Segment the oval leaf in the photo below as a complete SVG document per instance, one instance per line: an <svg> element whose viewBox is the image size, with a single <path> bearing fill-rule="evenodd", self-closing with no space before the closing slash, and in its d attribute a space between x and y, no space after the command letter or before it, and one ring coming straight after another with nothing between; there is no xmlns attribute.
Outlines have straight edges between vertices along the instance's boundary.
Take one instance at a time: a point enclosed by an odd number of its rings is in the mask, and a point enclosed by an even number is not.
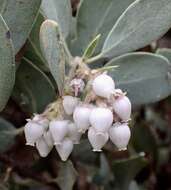
<svg viewBox="0 0 171 190"><path fill-rule="evenodd" d="M40 113L44 110L46 106L54 100L56 95L55 90L51 82L47 76L32 63L28 60L24 58L21 63L17 71L16 78L16 82L14 90L13 97L20 105L23 109L31 113Z"/></svg>
<svg viewBox="0 0 171 190"><path fill-rule="evenodd" d="M136 0L135 3L131 4L120 17L112 29L105 41L102 52L103 56L108 57L112 57L120 55L124 53L132 51L138 49L147 45L154 40L158 39L160 37L168 31L171 25L171 0Z"/></svg>
<svg viewBox="0 0 171 190"><path fill-rule="evenodd" d="M42 3L41 8L44 16L48 19L50 19L56 21L59 25L63 35L64 35L65 39L69 34L70 30L70 25L72 17L72 13L70 0L43 0Z"/></svg>
<svg viewBox="0 0 171 190"><path fill-rule="evenodd" d="M44 55L46 59L49 66L49 68L58 86L59 94L62 95L63 93L64 84L65 74L65 55L62 38L60 33L59 30L58 24L54 21L50 20L47 20L43 22L43 23L40 30L40 38L41 48Z"/></svg>
<svg viewBox="0 0 171 190"><path fill-rule="evenodd" d="M43 56L41 50L40 46L39 33L41 24L44 22L44 18L42 14L40 12L34 24L27 43L26 50L24 56L34 63L35 64L42 70L46 71L48 70L47 66L46 61Z"/></svg>
<svg viewBox="0 0 171 190"><path fill-rule="evenodd" d="M93 39L94 38L99 34L101 34L101 38L96 52L99 52L102 47L104 41L109 32L112 28L118 18L122 13L134 0L125 0L121 1L115 0L83 0L79 8L77 16L77 39L74 45L73 46L73 50L75 54L79 55L83 54L84 50Z"/></svg>
<svg viewBox="0 0 171 190"><path fill-rule="evenodd" d="M13 42L14 43L15 53L17 53L23 45L28 37L35 19L37 15L41 2L41 0L24 0L20 1L16 0L0 0L0 12L10 29Z"/></svg>
<svg viewBox="0 0 171 190"><path fill-rule="evenodd" d="M117 87L118 87L126 91L131 100L134 105L138 105L155 102L160 100L168 96L171 92L171 81L169 75L169 63L166 58L162 56L149 53L129 53L114 59L110 61L107 65L108 66L118 65L120 67L110 70L109 74L115 79Z"/></svg>
<svg viewBox="0 0 171 190"><path fill-rule="evenodd" d="M15 78L15 63L14 56L13 45L10 37L10 33L8 28L3 19L1 15L0 18L0 111L4 108L11 94L12 89L14 84Z"/></svg>
<svg viewBox="0 0 171 190"><path fill-rule="evenodd" d="M96 53L99 52L102 47L104 41L109 32L112 28L118 18L122 13L134 0L126 0L118 2L118 0L88 0L83 0L79 8L77 16L77 39L73 47L75 47L73 49L74 53L78 55L83 53L85 49L92 40L99 34L101 34L101 36L97 49Z"/></svg>

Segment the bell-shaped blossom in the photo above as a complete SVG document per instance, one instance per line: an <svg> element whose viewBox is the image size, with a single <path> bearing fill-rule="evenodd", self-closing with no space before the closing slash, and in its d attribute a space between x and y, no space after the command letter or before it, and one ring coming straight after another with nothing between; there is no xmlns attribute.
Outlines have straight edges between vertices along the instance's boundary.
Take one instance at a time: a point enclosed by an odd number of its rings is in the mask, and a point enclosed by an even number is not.
<svg viewBox="0 0 171 190"><path fill-rule="evenodd" d="M63 106L66 113L66 114L71 115L72 115L74 110L78 104L79 102L78 98L70 96L64 96L63 99Z"/></svg>
<svg viewBox="0 0 171 190"><path fill-rule="evenodd" d="M113 108L115 112L121 120L126 122L127 121L130 119L131 113L131 103L128 97L126 96L121 96L116 99L115 100L113 104Z"/></svg>
<svg viewBox="0 0 171 190"><path fill-rule="evenodd" d="M31 119L34 121L38 123L44 127L46 131L48 128L49 124L49 120L45 117L39 114L35 114L33 118Z"/></svg>
<svg viewBox="0 0 171 190"><path fill-rule="evenodd" d="M86 133L84 132L89 128L90 124L89 119L91 112L92 109L88 106L84 105L85 106L80 106L76 107L75 111L74 109L73 118L75 123L78 129L78 132L82 133Z"/></svg>
<svg viewBox="0 0 171 190"><path fill-rule="evenodd" d="M96 95L104 98L110 98L110 97L114 92L115 88L115 84L113 79L109 76L106 74L102 74L98 76L94 79L94 80L92 84L93 91L94 91Z"/></svg>
<svg viewBox="0 0 171 190"><path fill-rule="evenodd" d="M78 132L78 129L75 123L72 123L68 124L68 137L72 140L74 144L79 144L82 133Z"/></svg>
<svg viewBox="0 0 171 190"><path fill-rule="evenodd" d="M109 133L110 139L116 146L119 150L126 150L127 148L127 146L129 142L131 134L130 129L126 123L123 124L117 123L115 125L110 128Z"/></svg>
<svg viewBox="0 0 171 190"><path fill-rule="evenodd" d="M61 143L66 135L67 135L68 131L68 121L66 120L52 120L49 125L49 129L52 135L54 143L54 145L61 144Z"/></svg>
<svg viewBox="0 0 171 190"><path fill-rule="evenodd" d="M52 145L51 147L49 146L48 145L45 140L44 137L42 137L40 138L36 141L36 147L41 157L45 157L49 154L53 147Z"/></svg>
<svg viewBox="0 0 171 190"><path fill-rule="evenodd" d="M29 122L25 125L24 130L26 141L26 145L34 146L36 141L42 136L45 130L45 128L40 124L32 120L29 120L31 121L27 121Z"/></svg>
<svg viewBox="0 0 171 190"><path fill-rule="evenodd" d="M110 109L106 108L105 108L98 107L93 109L90 115L90 119L91 127L92 125L94 129L98 132L107 132L110 127L111 127L113 120L113 114Z"/></svg>
<svg viewBox="0 0 171 190"><path fill-rule="evenodd" d="M66 161L71 153L73 149L73 144L72 140L68 139L70 138L65 138L61 144L55 146L58 153L62 161Z"/></svg>
<svg viewBox="0 0 171 190"><path fill-rule="evenodd" d="M53 147L54 143L52 135L50 131L50 130L46 131L45 131L43 135L44 138L46 142L49 147Z"/></svg>
<svg viewBox="0 0 171 190"><path fill-rule="evenodd" d="M109 138L109 136L107 132L103 133L101 131L101 133L96 131L93 127L90 127L88 131L88 138L90 142L91 146L92 144L93 150L93 151L100 152L102 148L107 142Z"/></svg>

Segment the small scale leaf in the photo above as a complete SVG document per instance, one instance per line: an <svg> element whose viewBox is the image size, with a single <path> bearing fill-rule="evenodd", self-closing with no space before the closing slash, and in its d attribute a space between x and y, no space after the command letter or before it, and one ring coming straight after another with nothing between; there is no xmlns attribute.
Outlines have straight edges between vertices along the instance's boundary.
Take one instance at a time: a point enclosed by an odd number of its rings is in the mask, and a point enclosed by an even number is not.
<svg viewBox="0 0 171 190"><path fill-rule="evenodd" d="M61 190L72 190L77 177L77 173L71 161L68 161L64 163L61 162L59 167L58 176L56 180Z"/></svg>
<svg viewBox="0 0 171 190"><path fill-rule="evenodd" d="M102 53L104 57L115 57L120 55L143 47L149 44L160 37L168 31L170 27L171 23L171 0L137 0L129 6L119 18L116 23L113 27L106 39L103 46Z"/></svg>
<svg viewBox="0 0 171 190"><path fill-rule="evenodd" d="M13 93L13 97L19 104L24 110L30 113L40 113L44 111L45 107L55 99L56 95L56 93L54 87L48 77L39 69L31 62L27 59L23 58L19 67L16 74L16 80L15 87Z"/></svg>
<svg viewBox="0 0 171 190"><path fill-rule="evenodd" d="M21 0L23 1L15 0L3 0L5 1L0 0L0 12L7 24L11 32L11 37L13 41L15 50L15 53L17 53L24 44L32 28L32 26L39 10L40 4L41 4L41 0Z"/></svg>
<svg viewBox="0 0 171 190"><path fill-rule="evenodd" d="M97 45L100 39L101 34L100 36L100 34L96 36L90 43L86 49L83 55L83 59L85 60L91 57L95 51Z"/></svg>
<svg viewBox="0 0 171 190"><path fill-rule="evenodd" d="M156 102L166 97L171 94L171 90L170 71L169 61L164 57L159 55L148 53L142 53L144 52L138 53L129 53L119 57L115 58L109 62L106 66L111 66L118 65L119 67L114 70L110 70L108 74L112 76L116 83L117 88L120 88L127 92L127 94L131 100L134 105L139 105Z"/></svg>
<svg viewBox="0 0 171 190"><path fill-rule="evenodd" d="M45 20L41 26L40 33L40 38L41 48L45 58L46 58L50 70L56 82L58 87L59 93L61 96L63 93L65 76L65 61L66 61L64 48L62 34L60 33L58 24L54 21L50 20Z"/></svg>
<svg viewBox="0 0 171 190"><path fill-rule="evenodd" d="M2 17L1 15L0 17L0 112L4 108L10 96L14 85L15 79L15 62L13 46L10 36L9 28L7 26L5 22Z"/></svg>
<svg viewBox="0 0 171 190"><path fill-rule="evenodd" d="M113 162L113 172L115 177L116 183L117 183L120 190L127 190L129 186L132 181L141 170L143 168L147 165L147 161L144 157L144 153L143 155L142 153L138 155L130 158L116 161Z"/></svg>

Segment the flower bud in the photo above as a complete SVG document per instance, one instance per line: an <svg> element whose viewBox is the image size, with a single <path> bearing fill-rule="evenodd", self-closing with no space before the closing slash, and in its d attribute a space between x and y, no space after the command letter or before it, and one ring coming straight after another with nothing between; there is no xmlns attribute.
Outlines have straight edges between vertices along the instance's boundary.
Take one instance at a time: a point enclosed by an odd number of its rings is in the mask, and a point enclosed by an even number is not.
<svg viewBox="0 0 171 190"><path fill-rule="evenodd" d="M108 132L107 134L106 132L104 133L95 132L97 131L92 127L90 127L88 131L88 138L93 148L93 152L94 151L100 152L102 147L105 145L109 138Z"/></svg>
<svg viewBox="0 0 171 190"><path fill-rule="evenodd" d="M90 122L91 124L97 132L107 132L111 125L112 125L113 119L113 114L110 109L104 108L100 108L100 107L98 108L94 108L91 113L90 116Z"/></svg>
<svg viewBox="0 0 171 190"><path fill-rule="evenodd" d="M75 123L72 123L68 124L68 137L72 140L74 144L79 144L80 139L82 134L78 132L78 128L77 128Z"/></svg>
<svg viewBox="0 0 171 190"><path fill-rule="evenodd" d="M131 103L127 96L121 96L116 99L115 100L113 104L113 108L115 112L121 120L126 122L127 121L130 119L131 113Z"/></svg>
<svg viewBox="0 0 171 190"><path fill-rule="evenodd" d="M45 130L43 126L38 123L34 121L30 120L25 126L24 130L26 141L26 145L34 146L35 142L42 136Z"/></svg>
<svg viewBox="0 0 171 190"><path fill-rule="evenodd" d="M54 143L52 135L49 129L48 131L44 132L43 136L46 142L49 147L53 147Z"/></svg>
<svg viewBox="0 0 171 190"><path fill-rule="evenodd" d="M109 135L111 140L116 146L119 150L126 150L127 148L128 143L131 135L130 129L127 124L120 124L116 123L115 125L111 127L109 131Z"/></svg>
<svg viewBox="0 0 171 190"><path fill-rule="evenodd" d="M96 95L106 98L109 98L111 94L115 93L114 92L115 86L115 84L112 78L109 76L105 74L100 74L102 75L97 76L94 80L92 84L93 90L94 91Z"/></svg>
<svg viewBox="0 0 171 190"><path fill-rule="evenodd" d="M63 106L66 113L66 114L71 115L72 115L74 110L78 104L78 98L70 96L64 96L63 99Z"/></svg>
<svg viewBox="0 0 171 190"><path fill-rule="evenodd" d="M61 142L67 134L68 132L68 121L66 120L54 120L50 122L49 128L53 138L54 144L55 145L60 144Z"/></svg>
<svg viewBox="0 0 171 190"><path fill-rule="evenodd" d="M60 145L56 145L56 149L59 154L60 157L62 161L66 161L71 153L73 149L73 144L72 140L68 139L70 138L65 138L61 144Z"/></svg>
<svg viewBox="0 0 171 190"><path fill-rule="evenodd" d="M79 106L74 110L73 117L74 121L78 129L78 132L82 133L86 133L85 132L89 127L90 126L89 117L91 112L91 108L87 106Z"/></svg>
<svg viewBox="0 0 171 190"><path fill-rule="evenodd" d="M36 142L36 147L41 157L45 157L49 154L53 147L54 146L50 147L48 146L44 138L45 137L43 137L39 138Z"/></svg>

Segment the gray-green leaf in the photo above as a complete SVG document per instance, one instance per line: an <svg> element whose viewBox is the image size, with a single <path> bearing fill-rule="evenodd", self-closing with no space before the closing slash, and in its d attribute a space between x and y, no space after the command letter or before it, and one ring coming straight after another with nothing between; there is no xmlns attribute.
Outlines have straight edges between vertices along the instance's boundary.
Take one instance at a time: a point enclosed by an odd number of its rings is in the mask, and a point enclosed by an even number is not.
<svg viewBox="0 0 171 190"><path fill-rule="evenodd" d="M14 54L13 45L11 39L9 30L2 17L1 15L0 17L0 111L4 108L11 94L12 89L14 84L15 78L15 65Z"/></svg>
<svg viewBox="0 0 171 190"><path fill-rule="evenodd" d="M70 30L70 25L72 17L71 5L70 0L43 0L42 3L41 8L44 16L48 19L50 19L56 21L59 25L63 35L64 35L65 39L69 34Z"/></svg>
<svg viewBox="0 0 171 190"><path fill-rule="evenodd" d="M40 12L33 26L32 30L28 39L28 41L25 52L24 56L34 63L35 64L41 69L46 71L48 70L47 66L46 61L43 56L41 51L40 44L39 35L40 27L44 20L45 20L42 14Z"/></svg>
<svg viewBox="0 0 171 190"><path fill-rule="evenodd" d="M158 39L160 37L170 29L171 23L171 0L137 0L129 6L116 22L105 41L102 52L103 56L108 57L112 57L120 55L124 53L132 51L145 46L154 40Z"/></svg>
<svg viewBox="0 0 171 190"><path fill-rule="evenodd" d="M41 2L41 0L21 0L23 1L15 0L0 0L0 12L7 24L8 25L11 32L11 36L14 44L15 49L15 53L17 53L23 45L25 42L32 28L32 26L37 15Z"/></svg>
<svg viewBox="0 0 171 190"><path fill-rule="evenodd" d="M17 71L16 76L16 82L13 94L13 97L25 111L32 113L40 113L44 110L46 106L54 100L56 95L55 90L51 82L47 76L32 63L28 60L29 59L23 58L21 63Z"/></svg>
<svg viewBox="0 0 171 190"><path fill-rule="evenodd" d="M119 67L113 70L110 70L109 73L114 79L118 88L120 88L126 91L131 100L134 105L138 105L155 102L160 100L170 95L171 91L171 84L169 62L165 57L158 55L149 53L145 53L141 52L142 53L129 53L114 59L109 62L106 66L118 65Z"/></svg>
<svg viewBox="0 0 171 190"><path fill-rule="evenodd" d="M134 0L124 0L120 1L116 0L83 0L79 8L77 16L77 38L76 42L73 47L73 51L78 55L84 54L83 53L89 42L93 40L93 38L99 34L101 34L101 38L98 46L97 53L100 50L107 35L115 23L118 18L122 13Z"/></svg>
<svg viewBox="0 0 171 190"><path fill-rule="evenodd" d="M61 95L63 94L65 75L65 62L66 60L65 53L63 45L63 39L59 30L58 24L54 21L50 20L47 20L43 22L43 23L40 30L40 38L41 48L44 55L46 59L49 66L49 68L58 86L59 94Z"/></svg>

